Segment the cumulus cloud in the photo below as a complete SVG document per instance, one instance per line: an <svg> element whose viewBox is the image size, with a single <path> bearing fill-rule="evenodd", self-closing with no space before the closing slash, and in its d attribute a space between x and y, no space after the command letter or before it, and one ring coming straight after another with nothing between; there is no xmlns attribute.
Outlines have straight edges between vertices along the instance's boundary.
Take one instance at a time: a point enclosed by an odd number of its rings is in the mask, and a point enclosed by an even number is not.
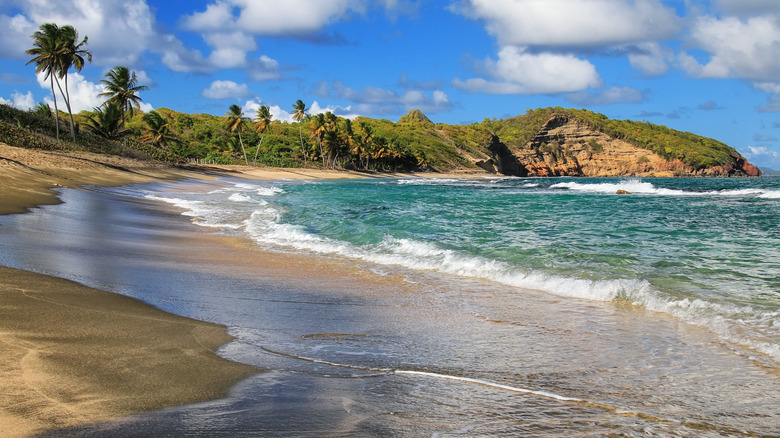
<svg viewBox="0 0 780 438"><path fill-rule="evenodd" d="M401 92L372 86L366 86L359 90L348 87L338 80L331 83L319 83L312 92L323 97L343 99L349 101L353 104L340 110L343 114L348 112L365 115L390 115L399 114L414 109L418 109L424 112L434 113L444 111L451 108L452 104L447 94L441 90L436 90L427 93L423 91L411 89L406 89Z"/></svg>
<svg viewBox="0 0 780 438"><path fill-rule="evenodd" d="M752 17L744 19L731 16L720 18L705 16L698 18L691 29L692 43L709 54L709 59L702 63L688 53L682 53L678 58L683 69L694 77L715 78L738 78L759 81L780 81L780 21L777 16L766 15Z"/></svg>
<svg viewBox="0 0 780 438"><path fill-rule="evenodd" d="M669 67L669 61L674 60L674 55L671 49L665 48L656 42L649 42L635 46L633 50L629 52L628 57L630 64L637 70L646 76L651 77L660 76L666 73Z"/></svg>
<svg viewBox="0 0 780 438"><path fill-rule="evenodd" d="M600 47L650 41L669 38L680 29L681 21L672 8L667 7L659 0L555 0L554 5L548 0L463 0L454 10L468 17L485 22L486 30L498 39L500 45L532 46L537 47Z"/></svg>
<svg viewBox="0 0 780 438"><path fill-rule="evenodd" d="M285 76L281 73L279 62L265 55L263 55L258 58L250 61L247 71L248 74L251 79L257 81L265 81L282 79Z"/></svg>
<svg viewBox="0 0 780 438"><path fill-rule="evenodd" d="M31 91L28 91L25 95L18 91L14 91L11 95L11 100L0 97L0 103L12 106L19 109L24 110L28 110L35 106L35 100Z"/></svg>
<svg viewBox="0 0 780 438"><path fill-rule="evenodd" d="M364 8L363 2L358 0L291 0L268 2L261 2L249 0L219 0L208 5L205 11L197 12L185 17L183 23L185 28L199 32L207 32L231 28L238 29L256 35L278 36L303 35L315 33L328 24L347 16L350 11L362 12ZM233 13L237 8L237 14Z"/></svg>
<svg viewBox="0 0 780 438"><path fill-rule="evenodd" d="M641 91L630 87L613 87L599 92L585 92L573 93L566 96L567 100L575 104L585 106L593 106L624 103L630 103L632 104L641 103L645 100L646 92Z"/></svg>
<svg viewBox="0 0 780 438"><path fill-rule="evenodd" d="M73 72L68 75L68 86L72 112L77 113L84 110L91 111L95 108L103 104L103 98L97 95L104 92L103 86L87 80L79 73ZM41 88L50 91L50 83L42 72L37 75L37 81ZM59 109L65 111L66 109L64 102L58 91L57 100ZM50 94L43 100L52 108L54 108L54 103ZM64 90L64 84L62 86Z"/></svg>
<svg viewBox="0 0 780 438"><path fill-rule="evenodd" d="M209 88L203 89L200 93L202 97L215 100L226 99L246 98L253 94L246 84L239 84L235 82L227 80L217 80L212 82Z"/></svg>
<svg viewBox="0 0 780 438"><path fill-rule="evenodd" d="M498 55L498 60L486 59L479 68L491 76L490 80L479 78L474 78L463 81L458 78L453 80L453 85L465 91L495 94L552 94L578 91L601 85L601 80L594 65L588 61L568 54L540 53L529 53L524 49L510 46L502 48Z"/></svg>
<svg viewBox="0 0 780 438"><path fill-rule="evenodd" d="M25 51L30 45L30 36L34 33L37 28L36 23L20 13L13 16L0 15L0 28L3 29L3 42L0 46L0 56L12 58L26 58Z"/></svg>

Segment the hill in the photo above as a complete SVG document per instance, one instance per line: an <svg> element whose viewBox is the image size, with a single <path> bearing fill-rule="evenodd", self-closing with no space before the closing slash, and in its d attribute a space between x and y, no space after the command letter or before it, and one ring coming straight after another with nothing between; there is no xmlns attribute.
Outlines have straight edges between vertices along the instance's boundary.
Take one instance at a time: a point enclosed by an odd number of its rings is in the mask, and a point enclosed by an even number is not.
<svg viewBox="0 0 780 438"><path fill-rule="evenodd" d="M0 105L0 141L19 146L45 148L74 148L170 161L197 160L220 164L240 164L245 160L275 167L314 167L387 171L483 171L516 176L760 176L760 170L746 161L734 148L716 140L644 122L611 120L604 115L585 110L554 108L535 109L511 118L464 125L435 124L419 110L412 111L397 122L359 117L353 121L340 118L332 114L309 116L300 123L273 123L263 131L247 120L240 139L225 128L226 118L207 114L187 114L164 108L155 111L164 128L164 135L150 135L149 123L139 112L127 122L128 131L122 142L101 138L84 127L80 130L76 144L54 140L53 118ZM93 113L83 112L76 117L81 125L87 125Z"/></svg>

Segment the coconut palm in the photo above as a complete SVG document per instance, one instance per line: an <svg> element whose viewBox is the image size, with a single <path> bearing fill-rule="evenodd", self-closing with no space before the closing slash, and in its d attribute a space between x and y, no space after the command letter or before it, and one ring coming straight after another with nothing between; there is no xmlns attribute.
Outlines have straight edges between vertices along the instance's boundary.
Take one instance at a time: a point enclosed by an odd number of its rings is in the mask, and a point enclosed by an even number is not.
<svg viewBox="0 0 780 438"><path fill-rule="evenodd" d="M75 126L70 101L68 82L68 70L72 67L79 72L83 69L86 55L88 61L92 62L92 54L83 47L87 44L88 40L87 36L77 44L78 36L78 32L73 26L67 25L60 28L62 43L62 53L59 74L60 78L64 78L65 88L64 97L69 116L71 136L75 143Z"/></svg>
<svg viewBox="0 0 780 438"><path fill-rule="evenodd" d="M263 142L265 133L268 129L272 127L272 119L273 117L268 106L263 104L256 112L255 123L255 130L262 134L260 141L258 144L253 162L255 165L260 146Z"/></svg>
<svg viewBox="0 0 780 438"><path fill-rule="evenodd" d="M299 99L296 102L293 107L293 111L292 116L295 121L299 122L299 135L301 144L301 148L303 152L305 161L307 160L307 156L305 148L303 143L302 132L302 122L306 115L308 109L303 101Z"/></svg>
<svg viewBox="0 0 780 438"><path fill-rule="evenodd" d="M130 71L128 67L122 66L117 66L105 74L107 79L101 80L106 91L99 94L99 96L108 97L107 103L116 103L121 111L122 126L124 129L126 114L132 116L134 113L134 108L140 109L140 102L143 100L136 94L149 88L145 85L138 85L138 80L135 72Z"/></svg>
<svg viewBox="0 0 780 438"><path fill-rule="evenodd" d="M29 111L33 113L47 118L52 118L53 116L51 109L47 103L40 102Z"/></svg>
<svg viewBox="0 0 780 438"><path fill-rule="evenodd" d="M245 124L248 119L244 117L242 108L238 104L234 104L229 107L229 111L225 113L228 117L225 126L231 132L237 132L243 156L247 165L248 165L248 161L242 139L241 133L245 127Z"/></svg>
<svg viewBox="0 0 780 438"><path fill-rule="evenodd" d="M323 134L327 131L326 120L324 114L320 113L312 117L310 121L309 126L310 136L317 140L317 142L323 162L323 168L325 168L325 155L323 150L322 139Z"/></svg>
<svg viewBox="0 0 780 438"><path fill-rule="evenodd" d="M36 74L41 73L45 73L44 79L49 79L55 111L56 138L59 139L59 115L56 92L55 91L55 80L59 86L56 76L58 75L64 50L62 41L60 28L55 23L47 23L40 26L32 36L34 48L26 50L26 54L34 56L27 64L36 63Z"/></svg>
<svg viewBox="0 0 780 438"><path fill-rule="evenodd" d="M122 115L120 107L114 101L106 105L95 109L95 114L88 116L86 124L88 128L98 135L111 140L115 140L124 137L128 132L124 127L122 121Z"/></svg>
<svg viewBox="0 0 780 438"><path fill-rule="evenodd" d="M170 125L168 119L164 116L156 111L151 111L143 116L143 120L147 125L147 133L139 139L142 141L153 143L163 147L167 147L169 141L175 140L175 138L170 132Z"/></svg>

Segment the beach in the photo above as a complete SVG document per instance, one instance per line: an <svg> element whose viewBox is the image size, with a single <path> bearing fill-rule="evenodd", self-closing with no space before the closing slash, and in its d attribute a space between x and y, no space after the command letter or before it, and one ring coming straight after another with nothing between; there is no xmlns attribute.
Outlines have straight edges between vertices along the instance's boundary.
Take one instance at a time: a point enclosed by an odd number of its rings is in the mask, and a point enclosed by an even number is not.
<svg viewBox="0 0 780 438"><path fill-rule="evenodd" d="M660 435L673 436L774 435L778 418L776 300L774 214L780 189L771 181L505 179L478 175L392 175L239 168L163 169L175 173L154 179L155 170L135 169L150 179L124 187L117 183L57 190L53 203L26 214L0 216L0 265L37 272L9 271L7 310L60 285L114 292L95 292L104 306L79 297L69 306L87 308L88 315L70 317L39 313L22 320L25 328L0 330L45 349L92 341L94 351L112 352L114 360L81 359L95 369L73 377L73 361L32 367L50 374L34 386L67 407L68 419L55 422L38 410L20 411L15 403L7 402L3 422L16 425L19 435L64 436L241 436L442 436L471 435L546 436ZM122 334L126 306L110 302L108 297L156 311L163 326L128 327L130 338L147 346L105 347L103 332ZM112 364L121 373L158 374L153 397L137 386L84 376L109 372ZM64 342L34 331L56 320ZM212 342L199 351L192 343L208 330L216 330ZM181 380L167 381L182 356L188 364ZM31 275L39 291L18 297ZM724 227L726 214L736 226L749 227L750 235ZM101 403L102 413L90 411L90 399L123 400ZM65 398L61 382L82 379ZM114 395L89 395L89 383ZM615 195L616 188L629 188L635 196ZM198 351L204 363L186 361ZM176 340L190 331L189 343Z"/></svg>
<svg viewBox="0 0 780 438"><path fill-rule="evenodd" d="M2 348L2 385L0 405L0 427L6 436L25 436L48 429L72 426L133 413L217 398L238 381L263 370L218 358L214 351L231 339L223 327L169 314L135 300L90 288L62 279L0 266L0 344ZM3 182L0 186L0 214L23 213L37 206L59 203L57 188L91 185L109 186L195 178L208 180L224 174L237 174L235 169L210 167L188 170L165 165L110 156L29 150L0 144L0 173ZM342 172L255 169L247 178L347 178L361 175Z"/></svg>
<svg viewBox="0 0 780 438"><path fill-rule="evenodd" d="M215 399L225 395L230 387L246 377L262 372L262 368L245 365L220 358L214 352L232 339L222 326L181 317L158 310L140 301L88 287L60 278L0 266L0 344L2 348L2 395L0 399L0 427L7 436L27 436L47 430L74 426L145 411ZM91 186L110 187L159 181L171 182L189 179L210 181L225 175L253 180L291 179L341 179L377 177L367 173L308 169L274 169L237 166L193 166L188 168L102 155L31 150L0 144L0 215L24 213L39 206L62 203L58 189ZM265 266L272 275L284 277L289 270L289 260L266 260ZM197 257L212 253L225 245L207 239L203 245L212 249L193 252L185 249L179 256ZM236 254L226 250L221 257L236 260ZM309 268L311 276L323 274L322 268Z"/></svg>

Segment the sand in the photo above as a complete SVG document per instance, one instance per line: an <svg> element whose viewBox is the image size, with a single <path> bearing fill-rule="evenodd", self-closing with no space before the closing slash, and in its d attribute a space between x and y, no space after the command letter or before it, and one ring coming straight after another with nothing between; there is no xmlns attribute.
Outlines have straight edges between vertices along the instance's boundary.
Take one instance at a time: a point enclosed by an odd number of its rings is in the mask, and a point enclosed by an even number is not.
<svg viewBox="0 0 780 438"><path fill-rule="evenodd" d="M238 381L263 370L221 359L214 350L231 340L224 327L168 314L134 299L89 288L66 280L0 266L0 426L4 436L27 436L47 430L89 423L109 418L222 397ZM159 163L96 154L31 150L0 144L0 214L24 213L40 205L60 203L56 187L77 188L84 185L116 186L157 181L173 181L191 178L212 179L223 176L270 180L281 179L332 179L337 178L482 176L487 174L470 172L450 174L426 173L414 175L307 169L284 169L244 166L172 166Z"/></svg>

